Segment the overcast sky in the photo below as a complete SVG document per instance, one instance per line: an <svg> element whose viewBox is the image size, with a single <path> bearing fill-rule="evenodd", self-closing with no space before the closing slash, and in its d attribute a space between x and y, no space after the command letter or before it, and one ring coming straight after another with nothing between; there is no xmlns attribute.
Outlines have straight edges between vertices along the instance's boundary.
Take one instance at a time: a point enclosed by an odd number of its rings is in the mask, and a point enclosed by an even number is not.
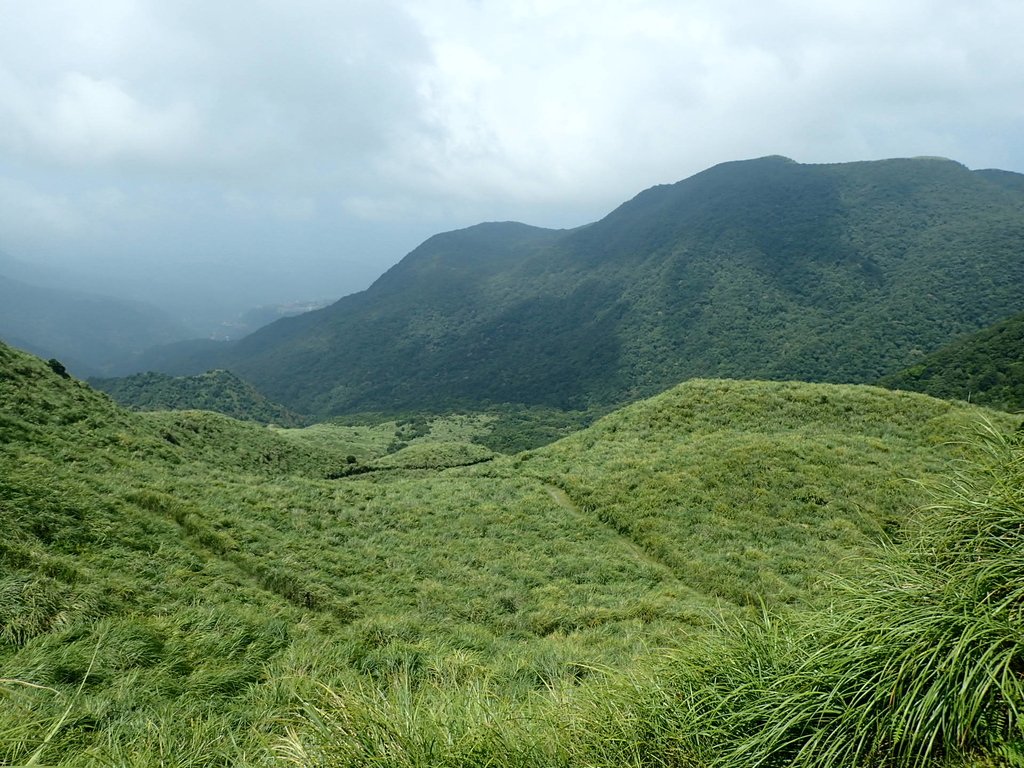
<svg viewBox="0 0 1024 768"><path fill-rule="evenodd" d="M362 288L432 233L488 220L516 219L543 226L572 227L594 220L649 185L680 180L718 162L781 153L803 163L941 154L970 166L1024 171L1024 3L1019 0L619 0L371 0L0 0L0 250L29 264L100 276L99 284L174 303L189 281L205 280L204 300L232 287L241 303L339 296Z"/></svg>

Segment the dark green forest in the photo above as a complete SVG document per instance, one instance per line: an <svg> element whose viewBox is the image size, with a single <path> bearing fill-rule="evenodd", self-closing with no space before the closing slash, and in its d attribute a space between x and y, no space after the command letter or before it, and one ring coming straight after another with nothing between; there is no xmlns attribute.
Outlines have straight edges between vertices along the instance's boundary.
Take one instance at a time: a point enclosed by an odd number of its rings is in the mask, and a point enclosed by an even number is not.
<svg viewBox="0 0 1024 768"><path fill-rule="evenodd" d="M1024 314L1018 314L973 334L960 338L929 355L914 365L881 380L883 386L927 393L936 397L965 400L1011 411L1024 411Z"/></svg>

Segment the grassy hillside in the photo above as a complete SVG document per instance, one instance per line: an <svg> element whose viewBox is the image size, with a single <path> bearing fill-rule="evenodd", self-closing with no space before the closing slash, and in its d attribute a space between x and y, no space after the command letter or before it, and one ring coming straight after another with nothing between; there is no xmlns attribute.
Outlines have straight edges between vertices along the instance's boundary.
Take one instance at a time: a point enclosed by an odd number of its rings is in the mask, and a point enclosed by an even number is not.
<svg viewBox="0 0 1024 768"><path fill-rule="evenodd" d="M685 651L718 636L720 623L756 614L762 602L784 612L820 607L834 574L857 575L861 557L898 532L909 511L928 497L916 480L935 479L964 448L947 442L978 421L981 410L919 396L853 386L694 381L604 418L591 428L545 448L511 457L495 456L466 441L488 427L477 417L435 423L390 455L379 431L357 425L277 431L203 412L132 413L35 359L0 345L0 696L0 762L87 765L530 765L681 764L666 732L627 735L662 688L650 685L667 650ZM1001 431L1014 428L1013 417L989 414ZM351 457L367 471L344 475Z"/></svg>
<svg viewBox="0 0 1024 768"><path fill-rule="evenodd" d="M119 378L90 379L90 385L108 394L122 405L139 410L201 410L218 412L239 420L286 426L297 426L303 423L302 417L273 402L229 371L215 370L195 376L177 377L151 372Z"/></svg>
<svg viewBox="0 0 1024 768"><path fill-rule="evenodd" d="M959 339L930 354L918 363L891 376L883 378L880 383L891 388L922 392L938 397L965 400L1011 411L1024 411L1024 314L1018 314L975 333Z"/></svg>
<svg viewBox="0 0 1024 768"><path fill-rule="evenodd" d="M966 411L926 398L864 387L695 380L604 418L591 428L548 447L517 457L517 464L564 488L577 502L672 568L674 573L707 592L743 604L802 599L822 585L815 580L864 544L896 533L918 497L907 481L939 473L950 454L946 442L965 427Z"/></svg>
<svg viewBox="0 0 1024 768"><path fill-rule="evenodd" d="M1011 173L973 172L955 162L933 158L806 166L781 157L722 164L678 183L649 189L593 224L567 231L542 230L512 223L485 224L430 238L366 290L320 311L273 324L234 345L179 361L178 366L227 367L292 409L321 416L370 410L388 411L514 403L578 409L614 405L653 394L693 376L874 383L954 338L1023 310L1024 188ZM175 369L174 361L149 360L163 371Z"/></svg>

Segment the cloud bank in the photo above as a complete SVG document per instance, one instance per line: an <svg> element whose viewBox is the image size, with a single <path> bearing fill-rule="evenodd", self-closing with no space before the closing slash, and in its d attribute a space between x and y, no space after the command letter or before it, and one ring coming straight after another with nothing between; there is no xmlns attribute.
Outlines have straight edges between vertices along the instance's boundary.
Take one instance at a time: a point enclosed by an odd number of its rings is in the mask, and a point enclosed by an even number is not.
<svg viewBox="0 0 1024 768"><path fill-rule="evenodd" d="M40 0L30 3L0 0L0 249L28 259L143 285L157 270L167 286L230 272L251 299L274 290L308 294L316 287L338 294L361 288L428 234L485 219L516 218L546 226L573 226L591 220L646 186L677 180L721 161L781 153L807 163L928 154L952 157L968 165L1024 171L1024 60L1024 5L1012 0L926 0L845 2L704 0L517 0L412 0L203 3L192 0Z"/></svg>

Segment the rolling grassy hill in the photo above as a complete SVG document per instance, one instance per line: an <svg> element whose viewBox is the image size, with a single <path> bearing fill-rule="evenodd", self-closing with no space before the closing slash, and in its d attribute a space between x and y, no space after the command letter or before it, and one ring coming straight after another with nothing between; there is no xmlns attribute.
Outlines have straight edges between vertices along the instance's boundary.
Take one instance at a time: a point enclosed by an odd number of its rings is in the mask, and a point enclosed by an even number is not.
<svg viewBox="0 0 1024 768"><path fill-rule="evenodd" d="M212 367L230 368L279 403L320 418L341 413L479 407L483 404L514 403L577 409L611 406L654 394L692 376L868 383L902 368L955 337L1024 310L1024 189L1013 173L973 172L955 162L932 158L806 166L778 156L718 165L683 181L646 190L596 223L561 232L512 223L485 224L429 238L364 292L349 296L322 310L272 324L235 344L149 363L170 373L192 373Z"/></svg>
<svg viewBox="0 0 1024 768"><path fill-rule="evenodd" d="M881 380L880 384L891 388L922 392L938 397L965 400L1010 411L1024 411L1024 314L1018 314L975 333L956 340L927 356L915 365Z"/></svg>
<svg viewBox="0 0 1024 768"><path fill-rule="evenodd" d="M389 455L401 425L275 430L204 412L133 413L28 355L0 345L0 697L0 762L72 765L481 765L656 765L698 758L674 681L695 674L693 664L663 659L711 644L726 669L720 626L758 614L764 604L775 612L818 615L838 577L855 579L880 542L899 536L910 511L929 497L918 481L935 480L967 449L952 443L984 415L978 408L867 387L697 380L612 414L590 428L538 450L502 457L482 448L488 417L437 418ZM1010 432L1018 420L989 412L997 431Z"/></svg>

